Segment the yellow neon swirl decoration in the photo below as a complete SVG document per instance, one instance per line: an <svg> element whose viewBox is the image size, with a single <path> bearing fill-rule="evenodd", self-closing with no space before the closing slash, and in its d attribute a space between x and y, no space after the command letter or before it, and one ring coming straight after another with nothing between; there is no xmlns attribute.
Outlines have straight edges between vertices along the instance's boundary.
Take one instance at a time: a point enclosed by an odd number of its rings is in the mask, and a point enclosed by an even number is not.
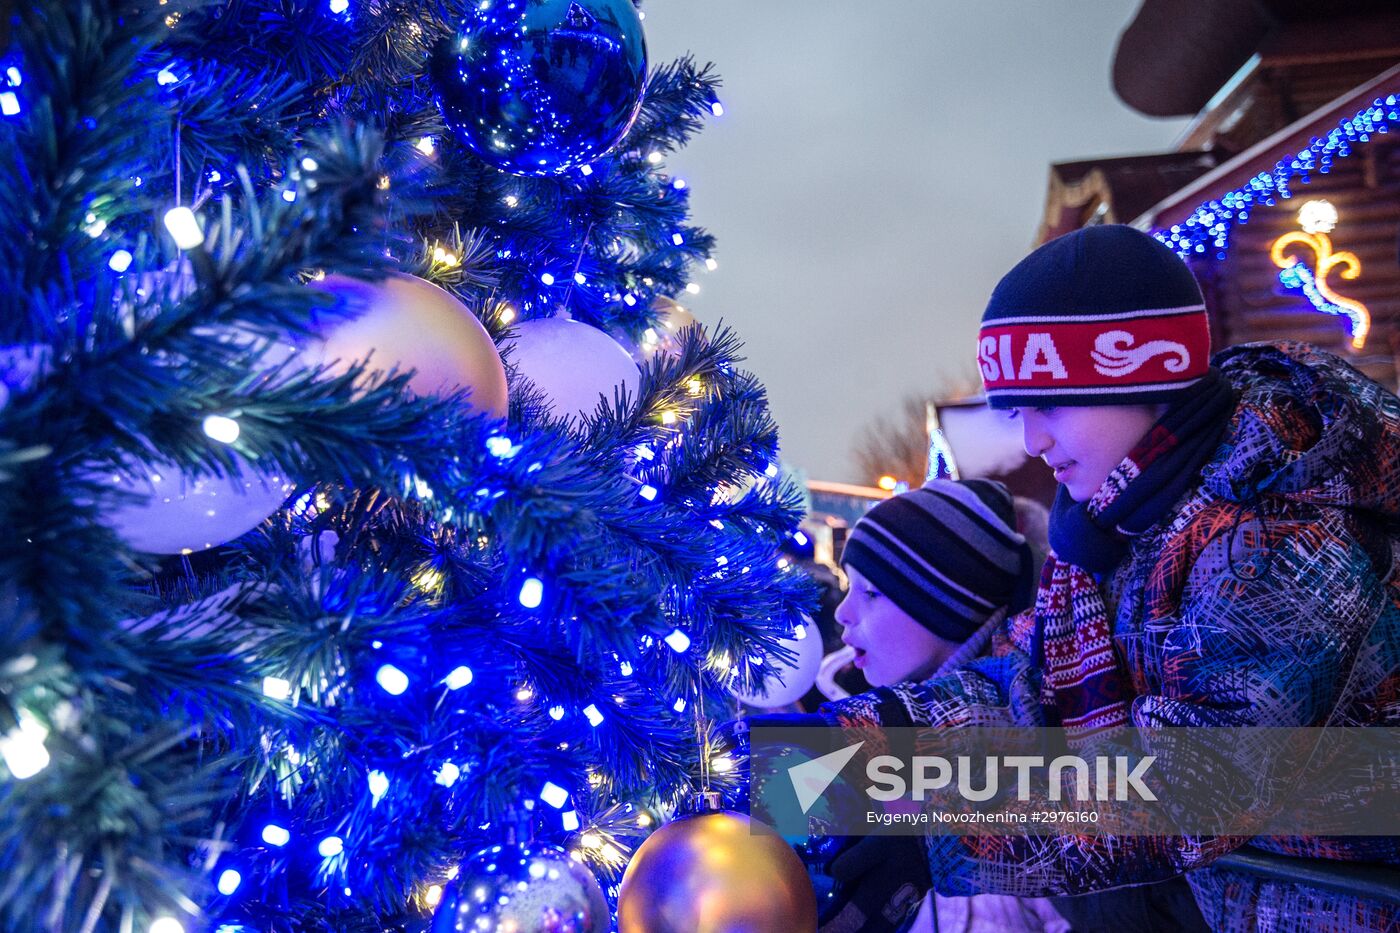
<svg viewBox="0 0 1400 933"><path fill-rule="evenodd" d="M1361 274L1361 264L1357 256L1350 251L1334 252L1328 233L1293 231L1280 236L1272 245L1271 258L1275 265L1284 270L1302 262L1298 257L1284 255L1287 248L1295 244L1308 247L1314 252L1316 260L1313 286L1324 300L1337 308L1333 313L1341 313L1352 320L1352 347L1357 350L1363 349L1371 324L1371 315L1364 304L1338 295L1328 286L1326 279L1334 267L1342 266L1340 274L1343 279L1354 280Z"/></svg>

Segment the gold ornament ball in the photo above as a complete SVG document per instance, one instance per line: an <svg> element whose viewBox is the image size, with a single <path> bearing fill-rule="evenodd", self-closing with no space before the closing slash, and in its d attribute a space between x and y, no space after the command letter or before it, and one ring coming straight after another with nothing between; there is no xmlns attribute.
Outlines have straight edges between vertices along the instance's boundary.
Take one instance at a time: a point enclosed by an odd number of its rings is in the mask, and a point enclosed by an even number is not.
<svg viewBox="0 0 1400 933"><path fill-rule="evenodd" d="M817 911L815 893L804 866L792 848L772 830L742 814L718 810L681 818L657 830L638 848L623 877L618 902L619 933L806 933L817 928Z"/></svg>
<svg viewBox="0 0 1400 933"><path fill-rule="evenodd" d="M342 371L354 363L368 359L370 371L414 370L407 387L421 396L444 394L460 388L470 389L469 403L476 409L503 418L508 407L507 380L501 359L487 331L465 305L445 289L417 277L393 273L377 283L332 274L311 283L314 287L344 298L352 315L327 327L318 345L307 349L310 362L333 364L333 371Z"/></svg>
<svg viewBox="0 0 1400 933"><path fill-rule="evenodd" d="M668 356L677 356L680 351L680 332L688 327L698 323L693 314L676 300L666 296L657 296L652 303L652 310L657 313L657 325L643 338L642 351L648 357L659 352Z"/></svg>

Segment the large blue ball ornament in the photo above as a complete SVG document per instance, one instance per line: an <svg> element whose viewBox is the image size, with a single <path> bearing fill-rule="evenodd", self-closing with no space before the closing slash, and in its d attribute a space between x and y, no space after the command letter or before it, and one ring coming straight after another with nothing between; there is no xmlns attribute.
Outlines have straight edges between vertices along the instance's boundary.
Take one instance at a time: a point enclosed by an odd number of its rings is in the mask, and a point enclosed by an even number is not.
<svg viewBox="0 0 1400 933"><path fill-rule="evenodd" d="M463 20L456 34L438 50L433 66L438 101L446 123L459 140L492 166L517 175L552 175L595 161L621 142L639 112L646 80L647 58L640 17L631 0L481 0Z"/></svg>

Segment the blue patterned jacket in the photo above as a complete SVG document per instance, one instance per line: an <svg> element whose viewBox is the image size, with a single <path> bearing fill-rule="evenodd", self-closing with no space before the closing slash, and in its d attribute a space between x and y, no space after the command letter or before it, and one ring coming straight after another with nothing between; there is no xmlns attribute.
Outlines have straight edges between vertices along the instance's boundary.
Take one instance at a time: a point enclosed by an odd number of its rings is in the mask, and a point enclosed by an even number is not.
<svg viewBox="0 0 1400 933"><path fill-rule="evenodd" d="M1400 726L1400 546L1400 399L1331 354L1300 344L1259 344L1226 349L1214 360L1236 389L1237 404L1226 438L1192 489L1163 521L1133 541L1128 555L1102 584L1113 623L1114 646L1133 683L1132 719L1135 726ZM1186 875L1208 922L1217 930L1400 929L1400 908L1297 884L1260 881L1234 870L1209 867L1216 858L1245 844L1290 855L1400 864L1400 841L1386 837L1119 837L1062 836L1022 840L935 836L929 840L934 886L945 895L1000 893L1028 896L1076 894ZM1038 671L1031 659L1034 617L1029 613L1008 620L990 655L937 679L885 688L822 707L827 720L845 725L933 725L961 727L1045 724ZM1286 783L1297 775L1275 774L1270 779Z"/></svg>

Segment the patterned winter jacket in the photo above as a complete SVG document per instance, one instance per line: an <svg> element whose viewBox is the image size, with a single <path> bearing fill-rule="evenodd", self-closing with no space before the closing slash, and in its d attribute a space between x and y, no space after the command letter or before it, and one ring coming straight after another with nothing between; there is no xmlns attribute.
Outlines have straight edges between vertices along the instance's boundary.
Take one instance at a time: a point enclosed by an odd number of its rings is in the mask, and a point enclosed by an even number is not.
<svg viewBox="0 0 1400 933"><path fill-rule="evenodd" d="M1112 620L1114 645L1133 683L1132 720L1135 726L1400 726L1400 574L1400 439L1400 400L1337 358L1302 344L1256 344L1226 350L1214 360L1235 387L1237 404L1226 439L1190 490L1163 521L1131 542L1129 554L1102 583ZM1218 856L1247 844L1276 853L1400 865L1400 841L1385 837L1044 837L1027 840L937 836L928 840L935 888L946 895L992 892L1029 896L1080 893L1154 881L1185 872L1207 921L1217 930L1400 930L1400 908L1295 884L1264 881L1234 870L1208 867ZM845 725L935 725L956 727L1046 724L1039 672L1031 660L1034 620L1029 612L1008 621L992 653L954 674L879 690L822 707L827 720Z"/></svg>

